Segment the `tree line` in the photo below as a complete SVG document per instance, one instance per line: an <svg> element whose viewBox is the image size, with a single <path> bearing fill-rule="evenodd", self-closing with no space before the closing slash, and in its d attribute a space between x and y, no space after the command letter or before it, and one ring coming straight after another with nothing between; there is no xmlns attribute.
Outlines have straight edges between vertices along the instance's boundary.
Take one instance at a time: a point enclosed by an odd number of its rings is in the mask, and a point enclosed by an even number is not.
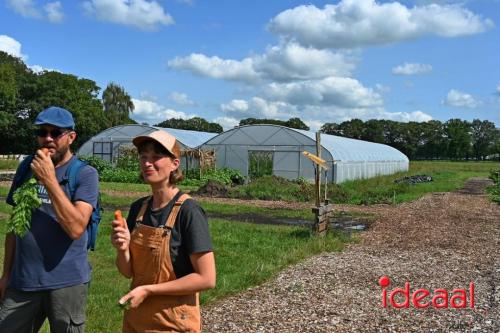
<svg viewBox="0 0 500 333"><path fill-rule="evenodd" d="M41 110L53 105L62 107L71 111L74 116L78 135L75 144L76 148L80 146L90 138L104 129L120 124L136 122L128 117L134 108L130 97L123 88L111 82L104 91L102 101L99 97L100 88L94 81L69 74L52 71L35 72L25 65L23 61L4 52L0 51L0 143L0 154L25 153L33 151L37 147L33 132L33 123L36 116Z"/></svg>
<svg viewBox="0 0 500 333"><path fill-rule="evenodd" d="M434 120L426 122L411 122L405 123L388 120L370 120L363 122L360 118L338 123L325 123L321 128L321 132L328 134L369 141L388 145L397 149L407 155L409 159L429 159L484 160L488 157L500 158L500 129L496 128L494 123L484 120L475 119L471 122L459 119L451 119L445 122Z"/></svg>
<svg viewBox="0 0 500 333"><path fill-rule="evenodd" d="M131 98L124 88L114 83L108 84L102 94L102 100L99 96L101 88L92 80L54 71L33 72L22 60L0 51L0 143L0 154L25 153L33 151L36 147L36 142L33 138L33 123L38 112L52 105L63 107L71 111L74 115L78 136L75 143L76 149L92 137L105 129L119 125L137 123L129 117L135 108ZM403 152L411 159L473 159L482 160L490 156L500 157L500 132L492 122L475 119L471 122L458 119L451 119L445 122L434 120L422 123L414 122L403 123L387 120L369 120L364 122L358 119L337 123L326 123L320 128L323 133L370 141L389 145ZM154 126L218 133L223 131L222 126L199 117L188 119L168 119ZM258 124L274 124L304 130L310 129L300 118L292 118L288 120L246 118L239 121L239 126Z"/></svg>

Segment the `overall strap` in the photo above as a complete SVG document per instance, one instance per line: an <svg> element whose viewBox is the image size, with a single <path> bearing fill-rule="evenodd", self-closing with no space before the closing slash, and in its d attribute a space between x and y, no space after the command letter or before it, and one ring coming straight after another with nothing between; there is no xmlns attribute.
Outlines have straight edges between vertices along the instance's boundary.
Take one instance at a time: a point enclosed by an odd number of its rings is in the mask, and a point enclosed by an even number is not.
<svg viewBox="0 0 500 333"><path fill-rule="evenodd" d="M143 201L140 209L136 219L136 225L142 222L145 213L149 202L152 198L152 196L148 196L150 197L146 197Z"/></svg>
<svg viewBox="0 0 500 333"><path fill-rule="evenodd" d="M179 198L175 203L165 225L166 228L171 229L172 229L177 217L181 207L184 201L191 198L188 194L182 194Z"/></svg>

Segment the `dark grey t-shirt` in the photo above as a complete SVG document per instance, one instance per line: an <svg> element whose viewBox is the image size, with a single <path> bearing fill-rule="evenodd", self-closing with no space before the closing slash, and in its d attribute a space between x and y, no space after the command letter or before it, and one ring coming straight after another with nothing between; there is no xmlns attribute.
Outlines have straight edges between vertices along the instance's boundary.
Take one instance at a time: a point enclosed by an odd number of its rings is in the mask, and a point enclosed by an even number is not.
<svg viewBox="0 0 500 333"><path fill-rule="evenodd" d="M208 220L204 211L193 199L187 199L182 205L172 230L170 246L170 254L175 274L177 278L181 277L194 272L189 256L192 254L212 251L212 245L208 225ZM151 202L149 202L141 224L156 227L165 225L168 217L175 203L182 194L180 190L173 199L163 208L157 211L151 211ZM127 219L128 229L132 231L136 223L137 216L144 200L150 197L144 197L134 202L131 206Z"/></svg>

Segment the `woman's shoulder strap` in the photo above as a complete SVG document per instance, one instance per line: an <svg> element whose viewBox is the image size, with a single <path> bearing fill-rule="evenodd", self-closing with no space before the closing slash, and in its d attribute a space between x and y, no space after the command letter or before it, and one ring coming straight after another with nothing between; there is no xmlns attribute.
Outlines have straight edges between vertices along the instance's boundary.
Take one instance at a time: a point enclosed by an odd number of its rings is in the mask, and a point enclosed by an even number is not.
<svg viewBox="0 0 500 333"><path fill-rule="evenodd" d="M167 228L171 229L175 223L177 217L179 213L181 207L183 203L192 197L187 194L183 193L177 200L174 205L165 225Z"/></svg>

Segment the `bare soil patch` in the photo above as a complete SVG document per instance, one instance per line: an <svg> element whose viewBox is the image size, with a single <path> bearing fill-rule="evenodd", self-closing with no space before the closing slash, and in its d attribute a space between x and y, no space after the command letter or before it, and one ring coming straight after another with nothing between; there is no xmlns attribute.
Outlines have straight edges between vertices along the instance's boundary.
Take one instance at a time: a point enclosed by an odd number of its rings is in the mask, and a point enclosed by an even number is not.
<svg viewBox="0 0 500 333"><path fill-rule="evenodd" d="M350 246L342 253L324 253L285 270L272 280L263 285L205 306L202 313L205 332L500 332L500 206L488 201L487 196L456 192L430 194L416 201L395 206L384 206L366 207L341 205L339 210L372 212L378 217L369 230L360 234L361 242ZM391 278L390 290L410 282L412 291L421 287L432 291L438 288L444 288L451 291L455 288L467 288L470 282L475 282L475 309L437 309L431 307L424 309L397 309L381 307L381 288L377 282L383 274ZM485 187L473 180L465 188Z"/></svg>
<svg viewBox="0 0 500 333"><path fill-rule="evenodd" d="M472 178L468 181L467 181L463 188L459 189L457 192L462 194L477 195L484 195L486 187L494 185L494 183L491 179L479 178Z"/></svg>

